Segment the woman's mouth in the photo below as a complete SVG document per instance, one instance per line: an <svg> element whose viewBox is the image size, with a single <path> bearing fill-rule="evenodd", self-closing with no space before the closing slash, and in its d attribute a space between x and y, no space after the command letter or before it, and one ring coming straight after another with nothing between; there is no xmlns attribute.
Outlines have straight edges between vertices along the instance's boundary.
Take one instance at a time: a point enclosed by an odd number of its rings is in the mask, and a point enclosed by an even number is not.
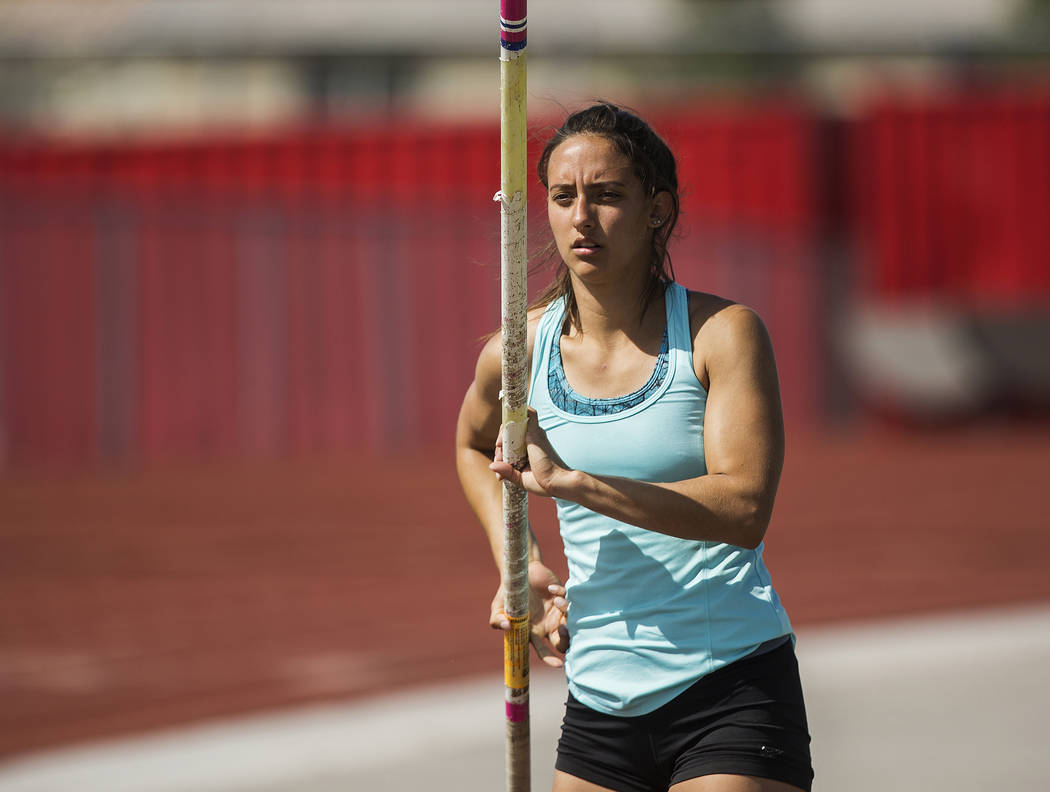
<svg viewBox="0 0 1050 792"><path fill-rule="evenodd" d="M582 239L573 243L572 248L573 252L577 255L588 255L596 253L602 247L592 240L588 239Z"/></svg>

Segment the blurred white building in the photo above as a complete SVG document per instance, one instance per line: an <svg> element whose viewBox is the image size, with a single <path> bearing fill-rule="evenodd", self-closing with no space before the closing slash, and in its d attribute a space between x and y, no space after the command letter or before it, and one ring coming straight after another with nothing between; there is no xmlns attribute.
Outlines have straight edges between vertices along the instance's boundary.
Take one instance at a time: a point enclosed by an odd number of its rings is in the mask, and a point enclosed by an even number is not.
<svg viewBox="0 0 1050 792"><path fill-rule="evenodd" d="M189 0L0 0L0 124L62 132L176 131L206 127L256 128L308 118L345 121L402 112L462 116L491 116L497 104L498 5L493 0ZM882 0L582 0L530 0L530 92L533 105L575 104L601 95L630 103L680 101L683 95L790 83L841 100L863 77L856 60L878 58L884 73L935 74L946 57L1033 54L1042 66L1050 50L1050 25L1031 24L1031 18L1047 19L1047 3L1032 0Z"/></svg>

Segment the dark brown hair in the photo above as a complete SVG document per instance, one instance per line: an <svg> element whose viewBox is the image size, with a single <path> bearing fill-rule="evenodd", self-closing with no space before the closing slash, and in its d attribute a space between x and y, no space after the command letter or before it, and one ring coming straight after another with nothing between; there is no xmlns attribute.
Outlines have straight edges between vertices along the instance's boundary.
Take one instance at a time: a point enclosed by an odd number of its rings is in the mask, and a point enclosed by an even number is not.
<svg viewBox="0 0 1050 792"><path fill-rule="evenodd" d="M674 281L674 275L668 250L668 243L679 216L680 204L676 164L672 151L652 127L634 113L607 102L600 102L569 115L545 145L537 164L539 181L547 188L549 160L555 149L571 137L584 134L607 138L627 158L647 195L651 198L662 192L670 193L673 208L662 224L654 229L651 241L649 278L641 296L641 316L666 281ZM565 295L567 319L578 330L580 326L578 309L567 267L561 261L554 279L532 307L544 306Z"/></svg>

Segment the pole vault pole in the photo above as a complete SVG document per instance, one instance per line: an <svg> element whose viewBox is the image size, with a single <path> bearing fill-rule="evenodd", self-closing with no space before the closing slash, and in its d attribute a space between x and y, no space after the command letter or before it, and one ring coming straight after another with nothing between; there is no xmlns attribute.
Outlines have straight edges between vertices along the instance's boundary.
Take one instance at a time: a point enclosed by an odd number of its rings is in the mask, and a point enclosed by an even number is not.
<svg viewBox="0 0 1050 792"><path fill-rule="evenodd" d="M526 83L527 0L500 0L500 98L501 182L497 197L501 205L501 285L503 457L511 464L519 467L525 458L527 354L526 205ZM503 481L504 559L504 611L511 626L504 639L507 792L528 792L530 786L529 669L528 508L527 495L522 487Z"/></svg>

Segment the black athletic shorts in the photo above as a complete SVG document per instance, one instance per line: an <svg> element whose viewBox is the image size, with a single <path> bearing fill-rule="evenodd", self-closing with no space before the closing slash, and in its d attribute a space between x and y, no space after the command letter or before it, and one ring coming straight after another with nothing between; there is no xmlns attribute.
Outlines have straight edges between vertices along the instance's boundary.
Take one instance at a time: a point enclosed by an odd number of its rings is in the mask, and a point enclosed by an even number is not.
<svg viewBox="0 0 1050 792"><path fill-rule="evenodd" d="M630 717L607 715L588 708L569 694L555 766L559 771L620 792L666 792L671 785L708 774L733 774L775 779L810 791L813 777L809 746L810 739L797 663L791 641L774 650L736 661L700 679L682 694L650 714Z"/></svg>

